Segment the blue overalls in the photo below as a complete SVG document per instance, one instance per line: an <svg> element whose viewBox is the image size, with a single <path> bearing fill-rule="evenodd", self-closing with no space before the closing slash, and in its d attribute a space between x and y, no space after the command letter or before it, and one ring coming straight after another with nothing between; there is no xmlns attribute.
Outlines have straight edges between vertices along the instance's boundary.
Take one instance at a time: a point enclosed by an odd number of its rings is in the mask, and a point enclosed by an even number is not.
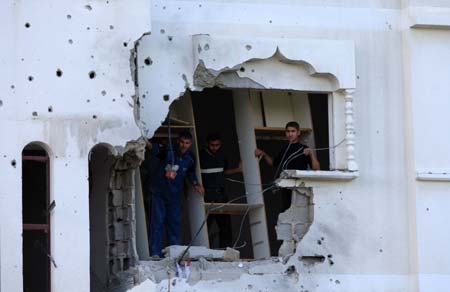
<svg viewBox="0 0 450 292"><path fill-rule="evenodd" d="M150 255L162 257L161 244L164 228L166 228L168 245L180 245L180 227L182 207L182 192L184 188L184 179L187 177L191 183L198 182L195 173L195 157L193 153L189 151L182 155L178 151L178 147L174 147L173 152L168 149L157 144L154 144L150 154L160 159L158 168L151 186L152 198L152 205L150 231ZM172 164L172 160L174 164L179 166L175 179L170 179L165 176L165 168L167 164Z"/></svg>

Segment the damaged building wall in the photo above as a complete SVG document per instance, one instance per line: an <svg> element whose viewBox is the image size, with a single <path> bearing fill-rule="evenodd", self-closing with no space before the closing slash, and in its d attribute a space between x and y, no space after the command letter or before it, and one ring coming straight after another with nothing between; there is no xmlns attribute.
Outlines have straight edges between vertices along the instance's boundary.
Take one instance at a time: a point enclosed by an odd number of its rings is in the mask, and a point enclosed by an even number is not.
<svg viewBox="0 0 450 292"><path fill-rule="evenodd" d="M272 50L264 42L268 39L280 44L279 51L283 56L283 44L300 40L331 41L323 55L331 54L337 48L332 41L352 41L355 45L355 70L356 90L354 96L356 139L356 154L359 166L359 178L346 175L334 176L325 174L307 177L300 176L288 182L312 188L314 195L314 219L308 231L297 247L295 256L291 257L286 265L294 265L301 276L294 291L357 291L366 290L368 280L374 291L416 291L414 258L415 238L408 220L414 217L409 205L408 178L406 171L408 156L403 154L408 147L404 136L405 118L404 102L408 97L403 87L404 51L403 35L409 28L402 26L407 14L408 3L397 1L341 1L337 2L311 1L262 1L257 4L240 1L211 2L193 1L154 1L153 6L153 34L142 39L139 49L143 51L137 65L142 72L140 85L141 117L150 135L158 126L171 102L183 93L185 89L200 90L204 87L224 84L214 81L220 70L243 76L240 65L249 60L267 59L277 52L276 45ZM194 35L228 38L223 47L215 48L209 43L195 46L193 41ZM244 83L256 88L264 87L247 71ZM245 279L250 286L265 280L254 275ZM237 52L230 43L234 40L242 40L242 49ZM272 75L266 72L264 83L277 77L280 73L274 70ZM194 57L213 51L207 65L203 59ZM226 291L227 283L214 283L215 290ZM194 72L201 60L208 70ZM335 142L340 140L345 132L337 129ZM319 73L318 65L303 59ZM213 62L219 62L222 66L212 66ZM159 289L168 284L161 281ZM335 72L337 81L343 78ZM270 88L280 88L271 82ZM205 83L196 85L196 79ZM344 108L344 103L335 105ZM153 84L163 84L156 88ZM237 279L234 284L241 285Z"/></svg>
<svg viewBox="0 0 450 292"><path fill-rule="evenodd" d="M1 2L0 15L2 36L4 40L0 55L0 131L4 142L0 147L1 164L0 168L1 260L1 291L22 291L22 252L21 153L24 146L33 141L41 141L49 151L51 170L51 201L55 200L56 205L51 214L51 255L57 265L51 265L51 279L52 291L89 291L89 240L88 155L93 146L102 142L123 147L127 141L137 139L141 134L134 120L133 110L135 89L130 68L130 56L136 40L150 30L150 1L144 0L130 1L27 1L7 0Z"/></svg>
<svg viewBox="0 0 450 292"><path fill-rule="evenodd" d="M170 103L188 88L197 90L194 80L196 46L192 46L192 36L206 34L232 39L251 40L255 43L243 43L243 53L259 51L252 58L268 59L277 51L277 44L297 40L332 41L324 54L331 57L338 41L354 42L355 96L356 155L359 166L359 177L321 175L295 178L284 183L312 188L315 219L287 263L265 261L254 263L194 263L202 280L191 284L175 279L177 289L209 290L213 286L216 291L245 290L328 291L365 291L369 285L373 291L445 291L450 282L449 254L445 247L450 243L447 233L436 227L447 221L450 203L446 198L449 168L448 160L442 159L450 145L440 128L447 123L445 110L448 93L448 28L448 3L440 0L430 1L361 0L331 1L294 0L228 1L163 0L147 1L52 1L29 2L9 0L1 3L2 34L6 40L0 49L0 132L6 142L0 146L0 232L0 291L21 291L22 282L21 219L21 151L31 141L42 141L50 154L51 174L51 197L57 204L51 215L52 237L52 291L89 291L88 152L97 144L123 145L141 135L132 112L136 109L139 125L147 129L149 135L157 128L167 112ZM146 49L157 54L143 54L136 64L139 71L157 67L157 79L139 78L139 110L133 106L135 90L130 69L130 57L135 41L150 30L150 19L152 23L152 35L144 37L137 45L147 43ZM160 267L161 278L143 262L140 282L147 277L155 280L157 289L167 289L173 282L168 281L165 266ZM221 67L239 75L241 62L248 62L248 57ZM229 60L232 51L220 48L210 60ZM427 141L438 141L439 151L422 150L424 134ZM439 119L435 119L430 103L440 105ZM215 77L214 70L204 70L206 82ZM257 39L271 39L273 46L257 43ZM337 129L336 141L343 137L346 129ZM200 48L203 53L212 49L204 44ZM256 85L254 75L247 84ZM172 90L163 92L161 84ZM319 72L317 64L310 64Z"/></svg>

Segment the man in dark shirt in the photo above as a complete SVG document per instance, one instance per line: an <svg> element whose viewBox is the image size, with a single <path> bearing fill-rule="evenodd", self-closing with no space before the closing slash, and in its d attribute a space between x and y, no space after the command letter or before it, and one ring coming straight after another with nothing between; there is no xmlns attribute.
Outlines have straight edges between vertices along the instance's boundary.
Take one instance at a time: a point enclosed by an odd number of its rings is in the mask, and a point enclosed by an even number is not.
<svg viewBox="0 0 450 292"><path fill-rule="evenodd" d="M228 165L222 146L222 142L219 136L215 134L210 134L207 138L207 147L202 149L199 155L201 168L202 180L205 190L205 202L220 203L226 203L228 199L224 191L225 183L225 175L229 175L241 172L240 167L232 169L228 169ZM231 246L232 233L231 230L231 219L229 215L219 214L210 214L207 221L209 230L215 220L219 230L219 247L224 247Z"/></svg>
<svg viewBox="0 0 450 292"><path fill-rule="evenodd" d="M189 150L192 144L192 135L188 132L182 132L179 135L177 144L171 149L165 146L148 142L147 147L151 155L158 159L158 164L150 185L150 191L152 195L152 204L150 232L150 256L162 257L161 242L163 234L163 227L165 227L167 234L168 245L180 245L180 228L182 205L182 194L185 178L189 180L196 191L202 195L204 194L203 188L198 182L195 172L195 155Z"/></svg>
<svg viewBox="0 0 450 292"><path fill-rule="evenodd" d="M320 170L320 164L313 150L299 142L299 138L301 133L299 124L294 121L286 123L285 130L285 135L288 142L278 154L275 159L271 157L261 149L255 149L255 155L259 158L264 158L264 159L268 165L276 167L276 171L275 176L277 176L284 170L288 169L307 170L309 166L313 170ZM290 207L291 201L291 197L290 193L282 196L282 207L283 211Z"/></svg>

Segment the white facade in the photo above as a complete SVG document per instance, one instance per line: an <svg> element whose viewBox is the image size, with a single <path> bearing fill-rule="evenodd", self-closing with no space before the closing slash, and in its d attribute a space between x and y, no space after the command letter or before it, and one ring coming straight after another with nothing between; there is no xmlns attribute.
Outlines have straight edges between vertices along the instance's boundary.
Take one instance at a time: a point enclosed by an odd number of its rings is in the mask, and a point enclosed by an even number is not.
<svg viewBox="0 0 450 292"><path fill-rule="evenodd" d="M447 291L450 284L450 236L444 225L449 218L450 200L445 197L449 192L450 170L450 139L444 126L450 123L447 112L450 105L450 2L441 0L423 1L336 1L261 1L148 1L51 1L29 2L10 0L1 2L0 17L3 40L0 52L0 132L4 141L0 149L0 291L22 291L22 251L21 152L30 141L44 144L50 156L50 195L57 204L51 215L51 253L58 267L51 267L51 291L89 291L89 243L88 156L92 147L99 143L120 146L156 130L167 113L170 102L162 100L167 94L172 102L187 89L198 90L208 86L197 86L193 71L202 63L212 73L256 59L269 59L277 50L289 60L305 62L315 70L294 88L295 78L283 84L270 64L258 64L264 73L254 77L248 71L245 76L267 88L303 90L329 85L336 93L334 143L345 137L348 143L337 150L336 163L351 172L319 174L307 177L302 172L299 179L314 191L314 222L286 265L263 263L238 279L201 281L193 286L178 285L172 289L216 290L221 291L252 289L274 291L281 287L288 291ZM138 89L134 85L135 66L131 61L136 42L138 53L151 58L152 66L146 66L138 55L137 63ZM322 263L306 265L298 257L323 254L327 259ZM208 39L210 55L201 57L197 49L204 38ZM353 93L351 122L344 102ZM355 127L355 146L349 143L348 125ZM291 265L295 265L298 277L287 277L284 272ZM330 83L315 80L320 76L314 73L324 73L334 81ZM135 106L136 94L140 97L140 106ZM158 288L167 287L167 281L162 281ZM59 68L63 76L55 75Z"/></svg>

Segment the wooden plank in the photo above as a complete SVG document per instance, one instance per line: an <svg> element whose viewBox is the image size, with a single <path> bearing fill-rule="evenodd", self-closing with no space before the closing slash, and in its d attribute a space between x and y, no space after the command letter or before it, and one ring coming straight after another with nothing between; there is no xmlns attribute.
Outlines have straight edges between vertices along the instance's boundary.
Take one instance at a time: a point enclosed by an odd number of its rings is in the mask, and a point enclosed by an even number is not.
<svg viewBox="0 0 450 292"><path fill-rule="evenodd" d="M47 156L35 156L27 155L23 155L22 158L22 160L31 161L48 161L49 159L49 157Z"/></svg>
<svg viewBox="0 0 450 292"><path fill-rule="evenodd" d="M47 224L23 224L23 230L43 230L48 232L49 230L49 225Z"/></svg>
<svg viewBox="0 0 450 292"><path fill-rule="evenodd" d="M262 204L250 204L228 203L205 203L204 205L206 210L211 214L220 214L237 215L241 215L245 214L248 210L264 207L264 205Z"/></svg>

